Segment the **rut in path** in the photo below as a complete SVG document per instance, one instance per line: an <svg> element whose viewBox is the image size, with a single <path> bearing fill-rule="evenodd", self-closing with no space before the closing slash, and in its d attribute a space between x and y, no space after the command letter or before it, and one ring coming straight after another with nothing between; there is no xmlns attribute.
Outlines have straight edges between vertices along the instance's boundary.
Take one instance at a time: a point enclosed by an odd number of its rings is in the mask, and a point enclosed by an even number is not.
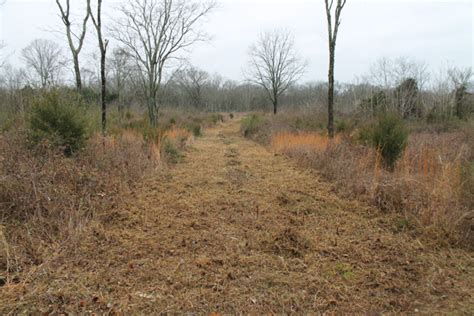
<svg viewBox="0 0 474 316"><path fill-rule="evenodd" d="M4 308L13 308L17 311L78 312L118 312L146 314L163 312L228 313L248 312L252 313L329 312L419 312L468 311L473 308L472 285L472 261L460 251L439 250L435 253L407 235L394 233L389 217L358 203L339 199L314 172L297 167L293 162L241 137L239 133L239 122L232 121L209 130L189 147L183 160L168 172L151 175L128 197L125 208L107 215L104 226L98 226L76 243L76 247L61 256L39 273L22 297ZM454 265L461 260L468 263L462 270Z"/></svg>

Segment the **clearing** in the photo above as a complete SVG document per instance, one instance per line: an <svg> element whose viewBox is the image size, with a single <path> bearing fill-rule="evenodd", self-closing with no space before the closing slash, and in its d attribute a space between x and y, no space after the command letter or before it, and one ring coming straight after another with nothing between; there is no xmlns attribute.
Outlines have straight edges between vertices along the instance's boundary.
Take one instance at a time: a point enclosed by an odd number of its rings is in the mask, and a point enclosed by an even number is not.
<svg viewBox="0 0 474 316"><path fill-rule="evenodd" d="M285 157L272 153L263 147L240 136L238 119L208 130L188 148L184 160L168 171L151 174L124 199L124 206L111 212L98 224L50 261L41 265L22 283L0 288L0 313L69 313L154 314L162 312L221 313L289 313L324 312L397 313L470 312L474 311L472 254L466 251L446 248L436 250L404 233L397 233L393 215L383 214L360 203L338 198L329 184L322 181L314 171L302 169Z"/></svg>

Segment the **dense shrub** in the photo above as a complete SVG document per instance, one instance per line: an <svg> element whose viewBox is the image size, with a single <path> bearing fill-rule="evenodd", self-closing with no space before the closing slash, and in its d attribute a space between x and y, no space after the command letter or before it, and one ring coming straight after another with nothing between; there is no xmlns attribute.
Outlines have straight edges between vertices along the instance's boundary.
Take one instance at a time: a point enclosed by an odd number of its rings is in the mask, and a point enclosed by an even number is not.
<svg viewBox="0 0 474 316"><path fill-rule="evenodd" d="M421 117L421 105L419 101L419 89L417 80L413 78L406 78L399 84L395 90L395 96L397 103L398 111L401 116L405 119L413 117Z"/></svg>
<svg viewBox="0 0 474 316"><path fill-rule="evenodd" d="M368 146L372 144L373 135L374 131L374 127L373 127L376 123L376 122L372 120L366 122L360 126L358 130L357 129L356 139L360 144Z"/></svg>
<svg viewBox="0 0 474 316"><path fill-rule="evenodd" d="M372 117L374 117L381 113L382 113L386 110L388 102L386 93L383 91L379 91L377 92L373 92L371 96L363 100L362 101L360 105L362 112Z"/></svg>
<svg viewBox="0 0 474 316"><path fill-rule="evenodd" d="M169 163L173 164L177 164L180 160L182 157L182 155L179 150L175 145L170 139L165 138L163 141L162 146L162 155L166 160Z"/></svg>
<svg viewBox="0 0 474 316"><path fill-rule="evenodd" d="M470 106L469 101L467 97L467 89L466 85L461 85L456 89L455 94L455 112L456 116L460 119L467 119L467 117L470 113Z"/></svg>
<svg viewBox="0 0 474 316"><path fill-rule="evenodd" d="M314 131L323 130L325 127L325 121L320 118L319 116L313 115L305 115L303 116L298 116L294 119L294 123L291 124L291 127L297 130L306 131Z"/></svg>
<svg viewBox="0 0 474 316"><path fill-rule="evenodd" d="M55 146L62 149L66 155L70 155L82 148L87 138L87 125L84 115L78 107L63 101L57 93L51 92L45 94L39 98L33 106L29 120L29 138L35 145L46 140Z"/></svg>
<svg viewBox="0 0 474 316"><path fill-rule="evenodd" d="M158 127L154 127L150 125L148 117L143 116L142 118L132 120L121 125L116 132L119 133L122 129L127 130L131 130L136 132L142 135L145 142L150 143L157 142L161 136L164 130L172 128L172 126L164 123ZM113 131L113 129L111 128L108 130Z"/></svg>
<svg viewBox="0 0 474 316"><path fill-rule="evenodd" d="M212 114L210 120L211 118L211 121L214 125L220 122L224 122L224 118L222 114Z"/></svg>
<svg viewBox="0 0 474 316"><path fill-rule="evenodd" d="M349 122L345 120L341 120L336 122L336 132L339 133L345 133L349 131L351 127Z"/></svg>
<svg viewBox="0 0 474 316"><path fill-rule="evenodd" d="M397 116L390 114L383 114L379 119L372 132L371 139L373 146L379 150L384 164L388 170L393 170L397 160L402 154L407 145L408 137L408 132L402 120Z"/></svg>
<svg viewBox="0 0 474 316"><path fill-rule="evenodd" d="M246 137L249 137L253 135L257 132L259 128L262 123L262 118L255 114L253 114L243 119L241 125L241 130L242 134Z"/></svg>
<svg viewBox="0 0 474 316"><path fill-rule="evenodd" d="M200 124L196 122L192 122L187 125L187 130L193 134L193 136L197 137L202 136L202 131L201 124Z"/></svg>

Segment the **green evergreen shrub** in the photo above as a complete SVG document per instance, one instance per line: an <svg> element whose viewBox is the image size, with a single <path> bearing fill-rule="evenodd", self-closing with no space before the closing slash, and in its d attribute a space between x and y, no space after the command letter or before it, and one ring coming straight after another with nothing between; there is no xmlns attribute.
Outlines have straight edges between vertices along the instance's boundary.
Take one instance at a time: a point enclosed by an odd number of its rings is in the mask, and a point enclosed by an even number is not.
<svg viewBox="0 0 474 316"><path fill-rule="evenodd" d="M66 155L69 156L81 149L88 137L86 120L84 114L79 107L72 104L64 100L55 92L47 92L37 99L31 110L29 118L29 139L34 144L38 144L45 140L49 141L53 145L63 150Z"/></svg>
<svg viewBox="0 0 474 316"><path fill-rule="evenodd" d="M385 166L388 170L393 171L396 162L401 156L407 145L408 139L408 132L404 124L403 120L394 114L387 113L380 116L370 135L372 144L380 152Z"/></svg>

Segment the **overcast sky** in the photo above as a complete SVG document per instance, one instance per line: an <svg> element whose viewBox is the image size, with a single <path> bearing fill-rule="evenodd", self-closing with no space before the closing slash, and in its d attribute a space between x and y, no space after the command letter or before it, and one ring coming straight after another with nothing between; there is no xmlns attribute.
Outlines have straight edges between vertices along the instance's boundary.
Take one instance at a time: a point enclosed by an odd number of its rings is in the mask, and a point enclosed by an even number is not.
<svg viewBox="0 0 474 316"><path fill-rule="evenodd" d="M474 63L473 39L474 33L474 1L468 0L437 1L433 0L348 0L343 16L343 20L338 40L336 75L338 81L349 82L368 71L369 67L377 58L407 56L427 63L433 71L449 64L461 67L472 67ZM203 28L213 37L210 42L194 47L189 56L190 61L196 66L211 73L218 73L229 79L239 80L243 79L243 72L248 60L248 48L257 38L260 32L277 28L288 29L294 33L297 48L302 58L308 61L309 66L303 81L325 80L327 72L327 30L323 0L218 0L220 6L209 18ZM48 38L64 45L66 40L60 35L48 31L62 29L54 0L2 0L6 3L0 8L0 35L7 47L2 54L14 65L21 65L20 53L22 48L36 38ZM107 14L111 19L114 15L113 8L119 1L105 0ZM93 41L87 48L89 54L93 47ZM85 0L71 0L79 4Z"/></svg>

